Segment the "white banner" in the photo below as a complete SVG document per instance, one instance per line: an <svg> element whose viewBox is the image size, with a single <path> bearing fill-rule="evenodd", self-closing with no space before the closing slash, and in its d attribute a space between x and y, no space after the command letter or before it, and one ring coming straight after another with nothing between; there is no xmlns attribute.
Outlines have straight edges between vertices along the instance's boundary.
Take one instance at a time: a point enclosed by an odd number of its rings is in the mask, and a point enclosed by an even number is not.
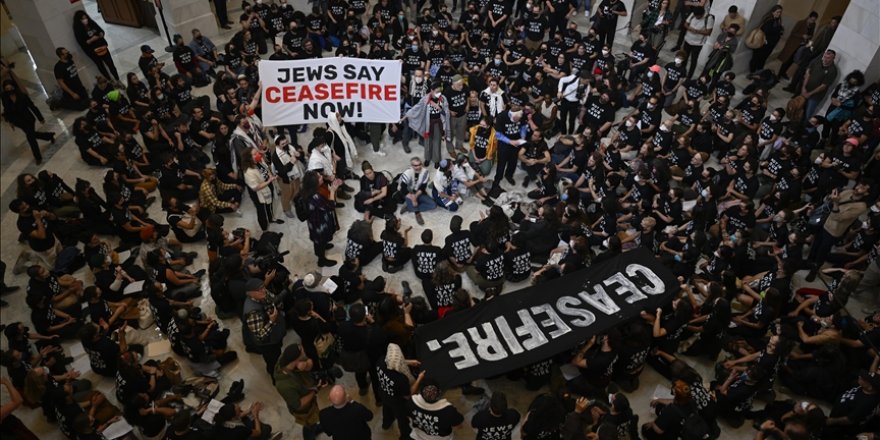
<svg viewBox="0 0 880 440"><path fill-rule="evenodd" d="M395 123L400 120L400 96L401 66L400 61L369 60L354 58L334 57L330 58L288 61L259 61L259 72L262 85L262 119L265 126L272 126L317 123L322 123L338 111L346 122L372 122Z"/></svg>

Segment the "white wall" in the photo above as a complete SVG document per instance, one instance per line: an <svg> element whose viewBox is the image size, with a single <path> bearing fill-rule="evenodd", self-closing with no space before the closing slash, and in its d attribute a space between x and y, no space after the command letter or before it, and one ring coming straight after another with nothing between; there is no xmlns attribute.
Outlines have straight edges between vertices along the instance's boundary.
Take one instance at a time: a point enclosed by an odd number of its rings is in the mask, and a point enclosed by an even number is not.
<svg viewBox="0 0 880 440"><path fill-rule="evenodd" d="M880 77L880 0L851 0L850 4L843 16L829 47L837 52L836 62L839 72L838 80L842 80L849 72L857 69L865 73L867 85ZM824 108L825 104L819 107ZM826 104L828 99L826 94Z"/></svg>

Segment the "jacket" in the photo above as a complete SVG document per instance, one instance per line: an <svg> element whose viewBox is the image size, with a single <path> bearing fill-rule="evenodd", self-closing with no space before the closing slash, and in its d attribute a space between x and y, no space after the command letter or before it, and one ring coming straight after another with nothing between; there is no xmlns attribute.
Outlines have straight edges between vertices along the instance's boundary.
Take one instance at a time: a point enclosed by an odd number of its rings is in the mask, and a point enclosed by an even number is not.
<svg viewBox="0 0 880 440"><path fill-rule="evenodd" d="M857 218L867 211L868 207L865 200L853 200L853 190L845 190L839 194L838 208L837 211L832 210L828 216L824 224L824 230L837 239L842 237Z"/></svg>
<svg viewBox="0 0 880 440"><path fill-rule="evenodd" d="M442 94L440 98L435 98L430 94L424 97L415 105L407 111L406 115L409 126L412 130L426 138L430 135L430 112L428 108L429 102L438 99L441 110L440 116L443 128L443 133L450 133L450 113L447 99Z"/></svg>
<svg viewBox="0 0 880 440"><path fill-rule="evenodd" d="M20 128L30 128L34 125L36 120L44 120L41 112L27 95L17 90L11 93L16 95L16 100L14 103L9 94L4 93L2 97L3 111L3 117L12 124Z"/></svg>
<svg viewBox="0 0 880 440"><path fill-rule="evenodd" d="M497 141L494 128L490 128L490 132L488 144L486 150L486 160L494 160L497 146ZM470 140L469 142L470 150L473 151L475 146L476 133L479 127L479 125L470 128Z"/></svg>

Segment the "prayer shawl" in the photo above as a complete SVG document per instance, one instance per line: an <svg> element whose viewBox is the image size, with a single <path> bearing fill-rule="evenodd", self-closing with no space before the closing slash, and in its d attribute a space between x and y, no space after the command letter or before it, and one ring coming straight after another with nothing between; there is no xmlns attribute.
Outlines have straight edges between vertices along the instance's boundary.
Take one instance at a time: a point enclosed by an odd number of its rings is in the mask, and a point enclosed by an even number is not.
<svg viewBox="0 0 880 440"><path fill-rule="evenodd" d="M354 159L358 157L358 153L354 142L348 133L346 127L342 124L340 124L336 116L332 115L328 120L327 124L329 129L342 143L344 145L345 155L344 159L348 167L354 167Z"/></svg>
<svg viewBox="0 0 880 440"><path fill-rule="evenodd" d="M415 132L421 134L426 140L430 134L430 118L431 114L428 107L431 102L436 102L441 108L440 116L443 128L443 135L450 133L450 114L447 99L442 94L440 98L434 98L432 94L428 94L406 112L409 126Z"/></svg>

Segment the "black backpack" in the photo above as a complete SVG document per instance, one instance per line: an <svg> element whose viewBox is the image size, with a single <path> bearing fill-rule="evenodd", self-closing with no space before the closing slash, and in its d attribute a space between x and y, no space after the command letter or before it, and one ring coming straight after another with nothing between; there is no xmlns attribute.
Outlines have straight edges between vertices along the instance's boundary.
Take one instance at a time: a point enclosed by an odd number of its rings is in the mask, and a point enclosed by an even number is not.
<svg viewBox="0 0 880 440"><path fill-rule="evenodd" d="M683 440L707 440L711 438L710 430L706 422L695 409L694 409L686 414L682 422L682 426L679 438Z"/></svg>
<svg viewBox="0 0 880 440"><path fill-rule="evenodd" d="M309 207L307 202L302 196L299 192L293 199L294 210L299 221L306 221L309 216Z"/></svg>

